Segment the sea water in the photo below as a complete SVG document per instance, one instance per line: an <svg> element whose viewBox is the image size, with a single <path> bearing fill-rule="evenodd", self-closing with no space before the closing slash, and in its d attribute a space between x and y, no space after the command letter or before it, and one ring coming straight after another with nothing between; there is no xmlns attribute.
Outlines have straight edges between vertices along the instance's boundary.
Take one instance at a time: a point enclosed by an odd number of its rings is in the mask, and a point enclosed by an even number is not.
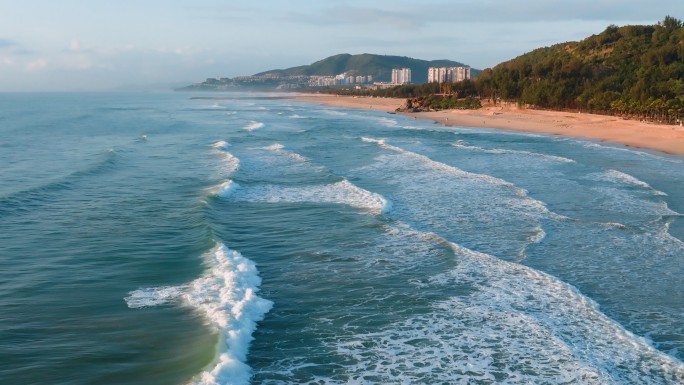
<svg viewBox="0 0 684 385"><path fill-rule="evenodd" d="M303 104L275 94L112 93L108 94L0 94L0 382L4 384L627 384L684 384L684 188L684 158L578 139L438 125L404 116Z"/></svg>

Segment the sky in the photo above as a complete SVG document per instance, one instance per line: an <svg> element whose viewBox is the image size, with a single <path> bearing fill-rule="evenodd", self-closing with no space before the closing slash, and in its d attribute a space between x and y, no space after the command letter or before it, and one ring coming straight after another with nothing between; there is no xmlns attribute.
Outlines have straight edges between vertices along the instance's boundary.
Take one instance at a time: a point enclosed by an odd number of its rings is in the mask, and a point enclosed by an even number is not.
<svg viewBox="0 0 684 385"><path fill-rule="evenodd" d="M568 41L576 41L601 32L609 25L655 24L667 15L684 19L682 0L662 0L647 2L632 0L482 0L476 1L454 0L249 0L0 0L0 92L35 91L94 91L146 87L167 87L200 82L209 77L231 77L308 64L338 53L396 55L428 60L447 59L458 61L479 69L490 67L540 47Z"/></svg>

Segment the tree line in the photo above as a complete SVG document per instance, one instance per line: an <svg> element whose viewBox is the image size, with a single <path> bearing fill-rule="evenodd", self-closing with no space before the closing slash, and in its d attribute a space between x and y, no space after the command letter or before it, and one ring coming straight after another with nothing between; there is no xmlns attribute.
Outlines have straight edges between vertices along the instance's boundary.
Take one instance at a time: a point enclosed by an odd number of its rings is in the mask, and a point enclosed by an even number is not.
<svg viewBox="0 0 684 385"><path fill-rule="evenodd" d="M684 121L684 29L682 21L667 15L663 20L655 25L618 27L610 24L603 32L578 42L563 43L538 49L480 72L475 79L448 85L437 83L399 86L380 90L334 90L335 93L385 97L411 98L432 95L461 98L476 97L494 102L507 101L533 108L586 111L593 113L610 114L674 124ZM442 103L438 96L435 101Z"/></svg>
<svg viewBox="0 0 684 385"><path fill-rule="evenodd" d="M662 22L651 26L609 26L601 33L578 42L565 43L539 49L481 72L475 81L475 86L480 96L496 101L501 100L515 101L520 104L549 109L569 109L647 119L667 123L677 123L684 119L684 29L680 20L667 16Z"/></svg>

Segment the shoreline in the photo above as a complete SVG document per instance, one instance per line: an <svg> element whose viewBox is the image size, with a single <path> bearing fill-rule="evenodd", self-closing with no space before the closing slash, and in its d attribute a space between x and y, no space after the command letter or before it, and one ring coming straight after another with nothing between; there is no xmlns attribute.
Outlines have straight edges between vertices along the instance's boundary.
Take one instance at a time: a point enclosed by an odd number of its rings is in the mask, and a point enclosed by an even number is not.
<svg viewBox="0 0 684 385"><path fill-rule="evenodd" d="M555 111L523 109L512 103L503 103L498 105L484 105L480 110L449 110L413 113L405 112L396 112L402 115L419 119L427 119L448 126L495 129L590 139L624 145L630 147L657 151L671 155L684 155L684 127L633 120L629 120L614 116ZM347 96L320 94L300 94L291 98L296 101L314 103L330 106L357 109L367 109L394 113L396 109L406 103L404 98L380 98Z"/></svg>

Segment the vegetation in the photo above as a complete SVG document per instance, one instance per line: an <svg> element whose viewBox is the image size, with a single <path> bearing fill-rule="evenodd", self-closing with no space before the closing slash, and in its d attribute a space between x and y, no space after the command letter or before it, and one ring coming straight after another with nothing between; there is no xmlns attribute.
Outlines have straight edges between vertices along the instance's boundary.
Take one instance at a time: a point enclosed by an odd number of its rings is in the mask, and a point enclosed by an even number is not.
<svg viewBox="0 0 684 385"><path fill-rule="evenodd" d="M421 96L407 99L406 109L413 112L434 110L455 109L478 109L482 107L481 104L480 99L471 97L459 98L455 95L430 95L426 96Z"/></svg>
<svg viewBox="0 0 684 385"><path fill-rule="evenodd" d="M507 100L534 107L553 109L570 109L653 120L668 123L676 123L684 118L684 29L680 20L667 16L662 22L652 26L610 26L604 31L579 42L564 43L536 50L481 72L474 82L475 90L481 97L493 100Z"/></svg>
<svg viewBox="0 0 684 385"><path fill-rule="evenodd" d="M396 86L384 89L358 89L351 87L343 87L329 88L315 91L340 95L382 97L403 98L407 98L407 109L412 111L437 110L460 108L465 109L476 109L481 107L480 101L477 97L478 93L475 87L475 83L470 80L456 83L429 83L404 85Z"/></svg>
<svg viewBox="0 0 684 385"><path fill-rule="evenodd" d="M461 63L448 60L438 60L428 61L399 56L394 56L367 54L354 55L346 54L338 54L316 62L310 65L300 66L282 70L272 70L256 74L253 76L276 75L282 77L303 75L308 76L316 75L325 76L332 76L347 72L365 76L370 75L377 81L389 81L391 77L392 68L410 68L412 72L412 78L414 83L425 83L427 79L427 72L429 67L442 67L465 66Z"/></svg>
<svg viewBox="0 0 684 385"><path fill-rule="evenodd" d="M434 83L400 86L379 90L330 89L333 93L385 97L415 98L422 109L463 108L463 104L456 104L457 100L471 108L477 108L477 104L464 102L475 97L492 100L495 104L501 100L511 101L533 108L588 111L594 113L609 114L673 124L684 121L684 28L681 20L668 16L655 26L609 26L601 33L578 42L569 42L538 49L479 73L474 80L449 85Z"/></svg>

